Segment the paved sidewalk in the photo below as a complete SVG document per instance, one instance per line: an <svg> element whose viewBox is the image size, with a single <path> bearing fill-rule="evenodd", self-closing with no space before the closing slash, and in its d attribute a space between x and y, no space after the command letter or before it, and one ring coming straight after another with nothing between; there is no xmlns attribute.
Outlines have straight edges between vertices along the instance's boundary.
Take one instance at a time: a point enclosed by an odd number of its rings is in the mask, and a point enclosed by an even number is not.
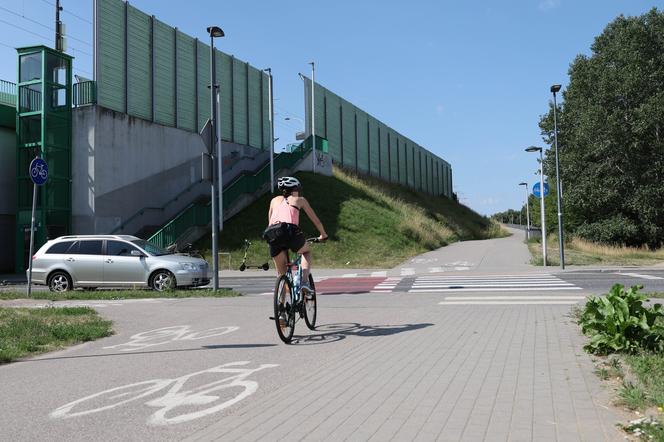
<svg viewBox="0 0 664 442"><path fill-rule="evenodd" d="M507 228L513 234L508 237L495 239L457 242L430 252L415 257L392 269L391 274L404 274L404 269L408 270L406 274L418 274L429 273L436 269L446 272L480 272L484 273L527 272L541 272L548 271L548 269L530 265L531 256L524 241L524 232L517 229Z"/></svg>
<svg viewBox="0 0 664 442"><path fill-rule="evenodd" d="M582 339L568 317L568 307L546 306L476 308L468 306L431 308L427 314L409 318L411 330L396 334L386 333L358 343L336 360L230 414L186 440L367 440L384 441L388 440L585 441L624 440L614 425L621 419L609 409L609 398L594 375L591 360L581 349Z"/></svg>

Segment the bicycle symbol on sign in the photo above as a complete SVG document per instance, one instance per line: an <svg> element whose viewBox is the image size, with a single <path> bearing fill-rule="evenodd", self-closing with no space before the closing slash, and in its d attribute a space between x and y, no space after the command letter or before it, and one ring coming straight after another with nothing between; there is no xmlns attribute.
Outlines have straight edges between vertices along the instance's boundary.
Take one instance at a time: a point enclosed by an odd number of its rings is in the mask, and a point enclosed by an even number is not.
<svg viewBox="0 0 664 442"><path fill-rule="evenodd" d="M279 364L262 364L255 368L241 368L251 362L239 361L218 366L172 379L156 379L134 383L106 390L63 405L51 413L49 417L66 419L106 411L133 401L145 398L166 390L162 396L146 401L145 405L158 409L148 419L148 424L157 425L177 424L190 421L219 412L256 392L258 388L258 382L245 379L250 375L267 368L277 367ZM201 385L194 385L196 376L208 379L212 375L221 375L220 379Z"/></svg>
<svg viewBox="0 0 664 442"><path fill-rule="evenodd" d="M40 163L36 163L32 169L31 170L31 175L34 179L35 178L39 177L44 180L47 178L48 174L48 170L46 169L44 164Z"/></svg>

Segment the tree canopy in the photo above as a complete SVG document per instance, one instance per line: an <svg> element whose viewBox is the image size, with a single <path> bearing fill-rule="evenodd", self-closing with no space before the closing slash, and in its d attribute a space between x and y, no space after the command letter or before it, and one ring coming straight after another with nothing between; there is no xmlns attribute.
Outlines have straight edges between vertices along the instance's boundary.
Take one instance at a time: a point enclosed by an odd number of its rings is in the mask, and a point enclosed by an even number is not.
<svg viewBox="0 0 664 442"><path fill-rule="evenodd" d="M563 92L563 103L558 105L558 135L566 229L590 240L635 246L646 244L654 248L664 244L664 12L654 8L645 14L637 17L619 16L595 39L590 56L578 55L569 67L569 84ZM553 145L553 104L539 121L545 143ZM549 151L544 166L553 188L555 184L555 161L553 149Z"/></svg>

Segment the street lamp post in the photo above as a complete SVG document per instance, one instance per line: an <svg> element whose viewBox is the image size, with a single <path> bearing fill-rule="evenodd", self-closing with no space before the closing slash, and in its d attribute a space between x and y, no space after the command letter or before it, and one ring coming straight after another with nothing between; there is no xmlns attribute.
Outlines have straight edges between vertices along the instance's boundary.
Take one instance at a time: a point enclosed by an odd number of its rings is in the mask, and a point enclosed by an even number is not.
<svg viewBox="0 0 664 442"><path fill-rule="evenodd" d="M263 69L268 75L269 114L270 132L270 186L271 194L274 194L274 126L274 118L273 95L273 80L272 75L271 68Z"/></svg>
<svg viewBox="0 0 664 442"><path fill-rule="evenodd" d="M557 110L556 93L560 91L562 85L552 85L550 89L553 95L554 107L554 136L555 156L556 164L557 202L558 220L559 240L561 269L565 270L564 249L563 223L562 206L562 189L559 170L558 143L557 116Z"/></svg>
<svg viewBox="0 0 664 442"><path fill-rule="evenodd" d="M311 115L312 123L311 121L312 131L312 170L314 174L316 171L316 162L315 129L315 68L315 64L313 61L309 63L311 66L311 73L312 77L311 82Z"/></svg>
<svg viewBox="0 0 664 442"><path fill-rule="evenodd" d="M540 206L541 215L542 246L543 266L547 266L547 258L546 235L545 206L544 197L543 158L543 149L540 147L533 146L526 148L526 152L540 152L540 197L541 207Z"/></svg>
<svg viewBox="0 0 664 442"><path fill-rule="evenodd" d="M218 241L218 234L219 224L217 218L218 205L216 191L221 192L221 186L218 188L217 180L216 161L220 161L215 148L217 144L216 140L218 124L217 119L217 107L215 102L217 85L215 84L216 74L216 63L214 51L214 38L221 37L225 35L222 29L216 26L212 26L207 28L210 38L210 101L211 111L210 152L212 161L211 174L211 214L212 244L213 266L213 291L219 290L219 282Z"/></svg>
<svg viewBox="0 0 664 442"><path fill-rule="evenodd" d="M520 185L518 186L525 186L525 194L526 198L525 200L527 212L527 222L526 239L529 240L530 238L530 227L529 206L529 198L528 183L526 182L522 182L518 184Z"/></svg>

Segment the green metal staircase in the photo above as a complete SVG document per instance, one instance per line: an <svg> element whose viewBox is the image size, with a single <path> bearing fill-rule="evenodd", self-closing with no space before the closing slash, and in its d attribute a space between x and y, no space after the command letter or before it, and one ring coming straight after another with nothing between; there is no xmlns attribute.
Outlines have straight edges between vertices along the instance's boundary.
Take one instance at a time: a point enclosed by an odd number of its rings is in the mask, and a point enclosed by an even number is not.
<svg viewBox="0 0 664 442"><path fill-rule="evenodd" d="M192 203L173 219L151 236L147 241L164 248L177 243L192 242L201 237L208 229L211 222L211 200L206 200ZM268 163L256 173L243 174L223 189L223 205L224 213L228 213L239 201L243 195L253 195L262 194L269 191L270 177L270 164ZM290 152L280 153L274 157L274 171L277 176L281 170L291 169L304 158L311 149L311 136ZM317 150L327 152L327 139L316 137ZM183 241L184 237L188 241Z"/></svg>

